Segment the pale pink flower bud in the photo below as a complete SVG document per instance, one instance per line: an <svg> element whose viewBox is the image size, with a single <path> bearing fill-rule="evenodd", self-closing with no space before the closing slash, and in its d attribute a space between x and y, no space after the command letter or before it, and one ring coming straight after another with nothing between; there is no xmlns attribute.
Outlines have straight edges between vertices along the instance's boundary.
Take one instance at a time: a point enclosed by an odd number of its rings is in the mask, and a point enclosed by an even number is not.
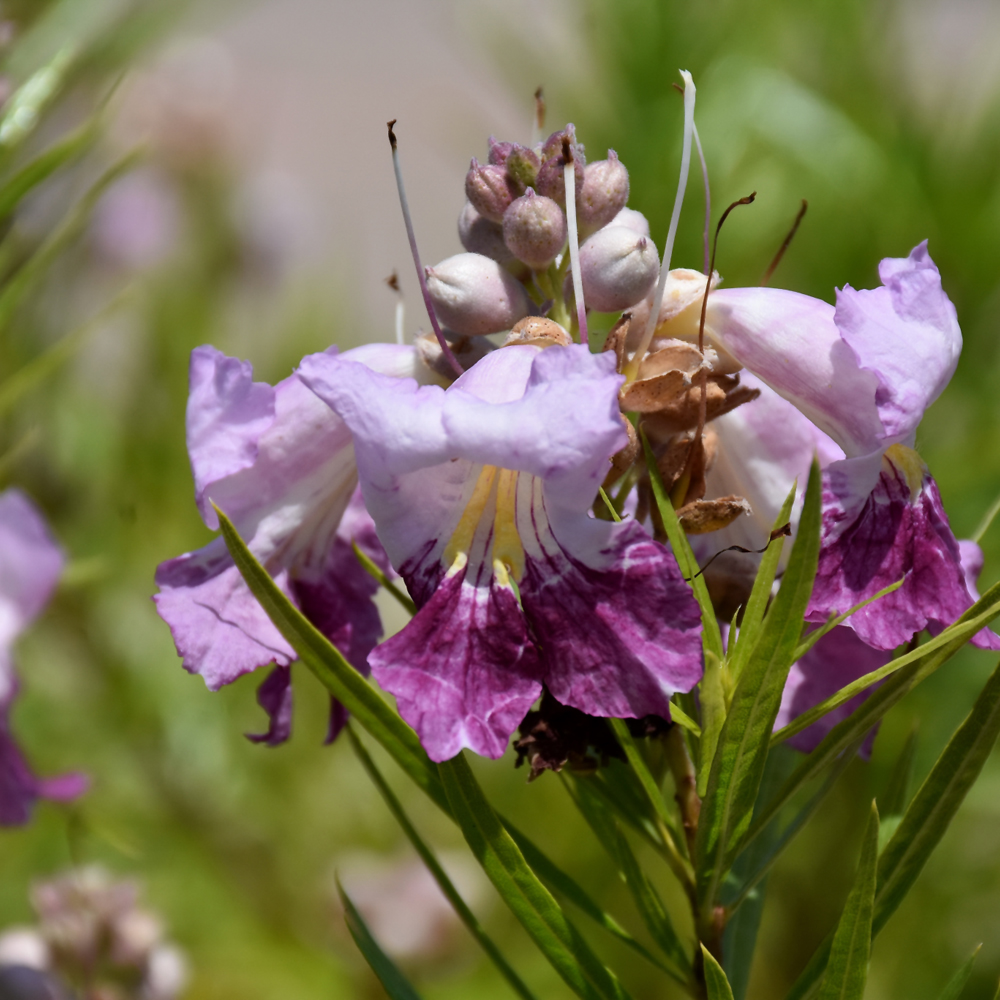
<svg viewBox="0 0 1000 1000"><path fill-rule="evenodd" d="M458 218L458 232L460 240L465 250L488 257L501 263L506 263L515 259L505 244L502 225L483 217L468 200Z"/></svg>
<svg viewBox="0 0 1000 1000"><path fill-rule="evenodd" d="M480 254L466 253L453 256L432 267L426 268L427 286L438 317L442 324L453 332L467 336L488 334L508 329L531 311L531 302L523 285L497 262Z"/></svg>
<svg viewBox="0 0 1000 1000"><path fill-rule="evenodd" d="M535 188L538 193L556 201L561 207L565 207L565 185L563 156L564 150L564 139L568 139L571 154L574 164L576 191L580 193L584 180L585 159L583 146L575 142L575 127L569 123L564 129L554 133L546 140L541 149L541 165L538 172Z"/></svg>
<svg viewBox="0 0 1000 1000"><path fill-rule="evenodd" d="M507 247L517 258L537 270L546 269L566 243L567 223L562 210L556 202L549 198L537 195L530 187L526 194L512 202L505 213L503 223L503 237Z"/></svg>
<svg viewBox="0 0 1000 1000"><path fill-rule="evenodd" d="M501 222L505 210L519 193L508 179L505 166L496 165L482 165L473 157L465 182L466 196L480 214L495 222Z"/></svg>
<svg viewBox="0 0 1000 1000"><path fill-rule="evenodd" d="M494 136L490 136L488 140L488 163L491 165L504 165L510 153L515 145L514 143L498 141Z"/></svg>
<svg viewBox="0 0 1000 1000"><path fill-rule="evenodd" d="M590 308L606 312L620 311L642 300L655 285L659 272L658 254L651 240L625 227L607 226L591 236L580 248L580 262L585 302Z"/></svg>
<svg viewBox="0 0 1000 1000"><path fill-rule="evenodd" d="M610 223L626 205L629 192L628 172L613 150L609 150L607 159L588 164L585 169L583 183L576 198L578 223L582 232L593 232Z"/></svg>
<svg viewBox="0 0 1000 1000"><path fill-rule="evenodd" d="M633 209L627 208L622 208L609 224L609 226L621 226L632 230L646 237L650 237L650 228L649 223L643 214Z"/></svg>

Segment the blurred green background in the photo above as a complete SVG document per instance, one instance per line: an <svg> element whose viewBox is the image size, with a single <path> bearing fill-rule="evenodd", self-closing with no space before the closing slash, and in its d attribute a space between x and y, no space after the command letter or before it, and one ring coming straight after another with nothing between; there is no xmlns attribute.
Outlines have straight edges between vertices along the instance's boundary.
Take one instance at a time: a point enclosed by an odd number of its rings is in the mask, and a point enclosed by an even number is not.
<svg viewBox="0 0 1000 1000"><path fill-rule="evenodd" d="M93 775L93 790L72 809L41 805L31 826L0 834L0 927L29 921L28 884L73 862L101 861L118 873L138 875L192 964L189 998L256 1000L383 996L341 927L333 889L334 872L360 880L378 855L405 861L409 852L345 744L322 748L325 696L311 677L297 670L295 732L289 745L270 751L242 737L266 727L249 678L214 696L183 670L150 601L155 564L209 539L194 509L183 431L188 352L206 341L254 362L257 378L277 381L308 351L392 337L393 298L379 283L395 267L409 296L408 330L420 325L384 140L384 120L395 115L424 257L429 263L460 249L454 230L469 155L484 155L487 134L526 141L534 87L545 84L552 128L572 119L592 159L613 146L631 171L632 206L646 213L661 247L675 190L681 121L677 68L692 71L716 210L754 189L759 198L727 223L717 265L729 285L756 284L805 197L810 211L773 283L830 299L835 285L873 286L880 257L902 256L925 237L959 313L966 344L956 377L921 426L917 445L937 478L957 536L969 536L1000 488L1000 10L992 0L817 0L713 0L707 3L384 0L366 7L340 2L187 3L33 0L1 7L12 26L0 73L13 88L67 45L77 61L23 150L0 157L4 170L79 126L113 87L100 138L87 155L55 174L19 208L0 241L0 273L9 286L109 164L138 145L143 159L108 191L0 319L0 377L5 380L67 336L75 338L52 369L0 410L0 486L22 486L44 510L72 561L54 602L16 650L24 688L13 723L40 774L79 767ZM993 666L989 655L967 650L920 688L883 725L870 765L856 761L772 877L750 997L780 997L838 916L854 865L868 801L883 789L902 742L918 726L917 780L925 774ZM868 998L933 998L976 943L985 942L965 997L992 997L1000 967L1000 763L994 757L910 897L875 944ZM553 774L530 786L509 759L476 767L497 803L638 933L625 895ZM460 931L449 932L426 954L401 959L428 999L505 997L507 990ZM567 993L484 886L470 885L489 926L542 997ZM438 847L461 851L458 833L386 768L421 829ZM693 175L674 264L701 267L701 187ZM598 944L639 999L673 995L647 971L602 939ZM984 585L1000 579L1000 526L986 535ZM418 899L412 920L430 919Z"/></svg>

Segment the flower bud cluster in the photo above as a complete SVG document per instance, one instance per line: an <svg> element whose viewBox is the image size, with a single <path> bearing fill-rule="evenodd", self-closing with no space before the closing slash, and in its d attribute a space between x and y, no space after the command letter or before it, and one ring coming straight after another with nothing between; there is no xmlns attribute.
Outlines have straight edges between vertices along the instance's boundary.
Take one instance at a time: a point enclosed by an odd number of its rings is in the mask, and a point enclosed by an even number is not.
<svg viewBox="0 0 1000 1000"><path fill-rule="evenodd" d="M457 221L460 240L466 251L426 270L429 293L441 324L454 334L470 336L506 331L524 317L547 315L568 328L572 294L567 249L569 227L566 210L566 164L573 163L575 193L574 205L579 238L585 241L579 249L585 306L602 311L618 311L636 304L648 295L659 274L659 260L643 215L626 208L629 191L628 171L613 150L605 159L588 164L572 123L533 147L489 138L486 163L473 158L465 182L466 202Z"/></svg>

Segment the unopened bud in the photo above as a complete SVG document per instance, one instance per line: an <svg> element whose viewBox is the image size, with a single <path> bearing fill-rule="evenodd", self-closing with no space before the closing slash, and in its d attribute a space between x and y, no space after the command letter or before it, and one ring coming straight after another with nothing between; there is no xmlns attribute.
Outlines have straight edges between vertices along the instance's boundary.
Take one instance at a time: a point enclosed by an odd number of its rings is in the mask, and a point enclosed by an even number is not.
<svg viewBox="0 0 1000 1000"><path fill-rule="evenodd" d="M509 182L505 167L497 165L482 165L473 157L465 182L466 196L478 212L486 218L498 223L502 220L504 212L518 193Z"/></svg>
<svg viewBox="0 0 1000 1000"><path fill-rule="evenodd" d="M529 188L526 194L511 203L504 215L503 226L503 237L507 247L517 258L538 271L549 266L566 242L567 224L562 210L553 199L538 195Z"/></svg>
<svg viewBox="0 0 1000 1000"><path fill-rule="evenodd" d="M511 149L506 159L505 164L509 181L515 184L520 191L535 185L541 161L538 155L532 149L515 143Z"/></svg>
<svg viewBox="0 0 1000 1000"><path fill-rule="evenodd" d="M650 237L650 229L649 222L643 214L633 209L627 208L622 208L609 224L609 226L621 226L632 230L646 237Z"/></svg>
<svg viewBox="0 0 1000 1000"><path fill-rule="evenodd" d="M497 332L508 329L531 311L531 301L521 283L498 263L480 254L466 253L450 257L433 267L426 268L427 286L438 317L442 324L453 332L470 336Z"/></svg>
<svg viewBox="0 0 1000 1000"><path fill-rule="evenodd" d="M488 140L488 163L491 165L504 165L508 156L515 145L514 143L498 141L494 136L490 136Z"/></svg>
<svg viewBox="0 0 1000 1000"><path fill-rule="evenodd" d="M487 219L478 212L468 200L458 218L458 231L461 243L467 251L485 256L502 263L514 260L513 255L504 242L503 228L501 224Z"/></svg>
<svg viewBox="0 0 1000 1000"><path fill-rule="evenodd" d="M626 228L607 226L591 236L580 249L580 261L585 303L598 311L613 312L628 308L643 299L656 283L659 272L659 262L656 249L650 240Z"/></svg>
<svg viewBox="0 0 1000 1000"><path fill-rule="evenodd" d="M564 129L552 134L542 146L541 157L542 162L538 172L535 188L538 193L556 201L561 207L565 207L565 198L564 155L567 142L574 164L576 192L580 192L584 181L585 159L583 146L577 143L575 137L575 127L569 123Z"/></svg>
<svg viewBox="0 0 1000 1000"><path fill-rule="evenodd" d="M628 172L613 150L609 150L607 159L588 164L585 169L582 187L578 190L576 202L578 223L584 233L594 232L610 223L626 205L629 192Z"/></svg>

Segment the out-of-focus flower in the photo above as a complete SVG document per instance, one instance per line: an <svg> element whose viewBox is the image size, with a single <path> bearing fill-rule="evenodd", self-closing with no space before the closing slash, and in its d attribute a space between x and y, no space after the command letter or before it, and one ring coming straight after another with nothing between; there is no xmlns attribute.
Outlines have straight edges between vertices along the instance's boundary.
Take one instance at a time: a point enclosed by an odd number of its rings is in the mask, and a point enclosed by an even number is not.
<svg viewBox="0 0 1000 1000"><path fill-rule="evenodd" d="M87 1000L174 1000L187 982L187 964L180 949L164 941L162 923L155 914L139 905L139 886L131 880L115 880L104 869L94 866L71 870L56 878L33 885L31 900L39 920L36 928L15 928L0 937L0 965L30 967L44 975L38 986L50 991L37 993L37 997L64 997L63 986Z"/></svg>
<svg viewBox="0 0 1000 1000"><path fill-rule="evenodd" d="M367 673L367 655L383 631L372 597L378 585L361 567L351 548L353 541L381 567L389 565L356 491L357 474L350 432L345 424L293 375L274 386L253 381L251 365L204 346L192 352L187 432L198 507L207 526L219 527L212 503L224 511L284 592L360 671ZM202 676L212 691L258 668L273 664L273 670L261 686L257 699L270 716L269 732L258 738L274 746L288 738L291 719L290 665L296 656L246 586L220 537L205 547L161 564L157 571L157 610L170 627L185 668ZM372 344L349 351L346 356L392 376L436 377L413 346ZM330 738L335 736L344 722L343 709L332 703Z"/></svg>
<svg viewBox="0 0 1000 1000"><path fill-rule="evenodd" d="M87 788L87 780L82 774L71 774L49 779L39 779L31 771L10 731L10 710L18 691L18 683L11 657L14 642L39 614L49 599L64 565L63 552L52 538L40 513L20 490L10 489L0 494L0 825L27 823L34 800L41 798L63 801L79 796Z"/></svg>
<svg viewBox="0 0 1000 1000"><path fill-rule="evenodd" d="M341 883L380 945L394 958L408 960L433 958L448 950L461 926L457 915L422 862L412 856L389 858L367 852L361 852L337 859ZM481 870L465 855L455 852L442 852L438 859L463 898L472 908L480 909L487 897L486 882Z"/></svg>
<svg viewBox="0 0 1000 1000"><path fill-rule="evenodd" d="M432 760L447 760L465 746L489 757L501 757L514 730L545 685L560 702L597 716L668 716L671 693L690 690L701 675L700 616L670 552L652 540L635 520L614 524L588 514L611 457L627 441L616 403L620 379L612 355L591 355L585 347L510 346L487 356L447 389L387 378L347 358L313 354L299 368L299 376L345 420L353 435L363 493L387 552L420 609L412 622L368 657L378 682L396 696L401 714L416 729Z"/></svg>

